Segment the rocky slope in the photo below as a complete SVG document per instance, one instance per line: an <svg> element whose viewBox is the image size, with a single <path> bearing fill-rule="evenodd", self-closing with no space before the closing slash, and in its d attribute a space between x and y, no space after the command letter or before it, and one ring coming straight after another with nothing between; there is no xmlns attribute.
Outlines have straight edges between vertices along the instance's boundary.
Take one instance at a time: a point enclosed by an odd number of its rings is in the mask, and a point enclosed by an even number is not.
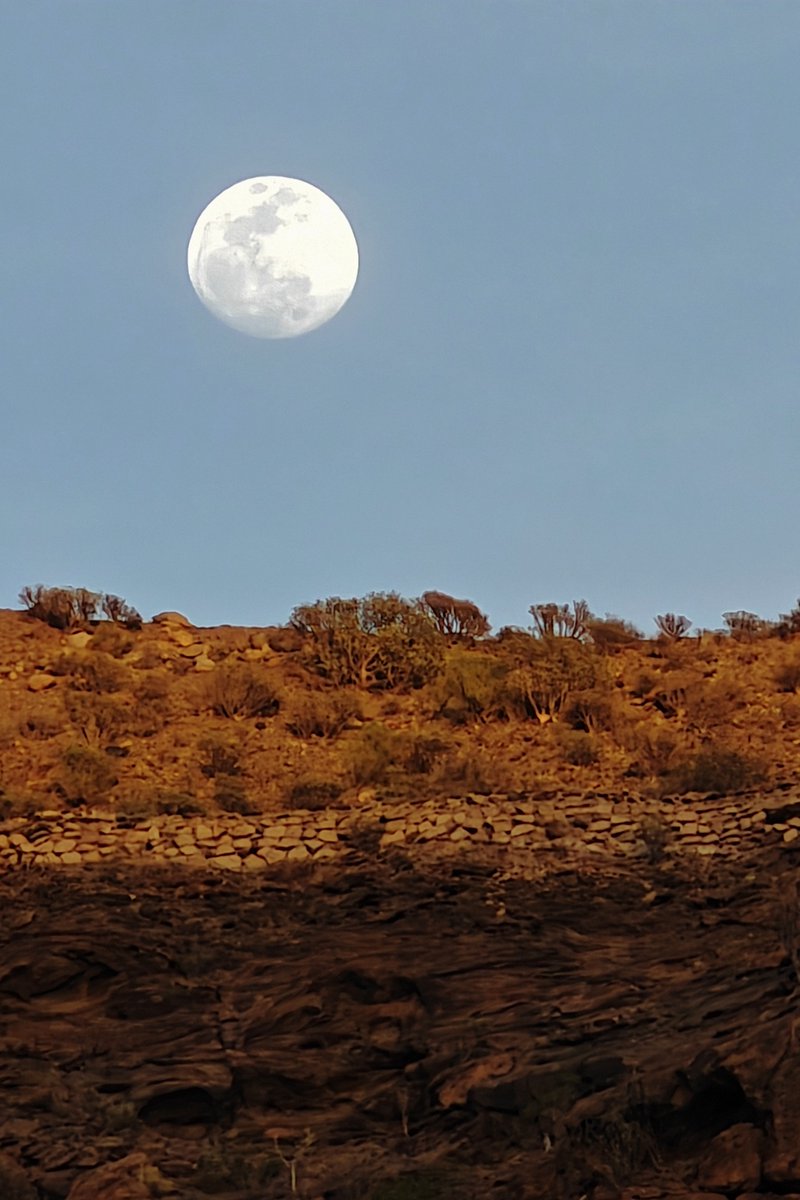
<svg viewBox="0 0 800 1200"><path fill-rule="evenodd" d="M661 866L579 853L554 856L541 879L513 878L475 851L454 862L388 848L381 855L351 852L334 863L276 865L268 872L241 874L175 866L102 863L5 874L0 883L0 1058L3 1197L133 1200L159 1195L264 1200L294 1195L335 1200L465 1197L529 1198L741 1196L800 1193L800 1068L795 1031L799 970L794 847L775 844L745 851L735 860L680 857Z"/></svg>

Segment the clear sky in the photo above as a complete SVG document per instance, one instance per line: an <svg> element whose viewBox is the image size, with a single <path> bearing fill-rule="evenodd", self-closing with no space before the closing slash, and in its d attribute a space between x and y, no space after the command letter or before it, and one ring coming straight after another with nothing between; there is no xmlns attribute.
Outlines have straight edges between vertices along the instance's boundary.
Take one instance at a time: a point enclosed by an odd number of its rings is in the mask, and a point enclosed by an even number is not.
<svg viewBox="0 0 800 1200"><path fill-rule="evenodd" d="M0 52L0 92L6 127L0 200L3 268L0 605L14 607L22 584L71 584L120 593L144 613L177 608L199 624L284 623L296 603L390 589L412 597L430 587L477 600L495 624L525 624L530 603L585 597L596 612L614 611L653 631L652 615L672 609L714 628L724 610L787 611L800 595L798 348L800 318L800 8L794 0L117 0L28 0L7 6ZM271 174L307 179L333 197L349 217L360 245L361 271L353 296L334 320L304 337L267 341L248 337L215 320L197 299L186 275L186 245L197 215L220 190L245 177Z"/></svg>

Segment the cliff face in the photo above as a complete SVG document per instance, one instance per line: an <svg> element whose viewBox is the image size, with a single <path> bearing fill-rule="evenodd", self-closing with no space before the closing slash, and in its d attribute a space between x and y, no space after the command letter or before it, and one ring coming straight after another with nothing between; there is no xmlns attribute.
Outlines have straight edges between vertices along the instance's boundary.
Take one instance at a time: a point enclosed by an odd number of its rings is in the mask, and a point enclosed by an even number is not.
<svg viewBox="0 0 800 1200"><path fill-rule="evenodd" d="M13 1183L13 1163L0 1159L7 1195L115 1200L161 1195L269 1200L294 1194L308 1198L398 1200L404 1197L661 1197L800 1193L800 1069L794 1032L798 981L793 848L756 849L736 859L653 866L594 855L556 860L539 880L514 879L473 853L457 861L418 860L391 848L374 858L351 851L335 864L281 866L253 875L112 863L7 874L0 883L4 941L0 964L1 1148L20 1165L28 1184Z"/></svg>

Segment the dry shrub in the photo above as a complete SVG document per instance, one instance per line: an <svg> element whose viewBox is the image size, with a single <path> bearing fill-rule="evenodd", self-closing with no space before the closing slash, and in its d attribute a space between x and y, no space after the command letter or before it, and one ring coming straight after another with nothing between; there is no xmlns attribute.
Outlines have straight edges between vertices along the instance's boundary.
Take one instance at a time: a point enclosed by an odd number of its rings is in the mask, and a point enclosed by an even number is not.
<svg viewBox="0 0 800 1200"><path fill-rule="evenodd" d="M292 782L285 795L285 801L288 808L317 811L336 805L343 791L341 783L328 777L313 773L309 773L299 777Z"/></svg>
<svg viewBox="0 0 800 1200"><path fill-rule="evenodd" d="M444 747L438 738L412 731L393 731L376 720L362 728L345 747L344 761L347 774L355 786L385 783L398 776L428 774Z"/></svg>
<svg viewBox="0 0 800 1200"><path fill-rule="evenodd" d="M17 817L32 817L37 816L44 806L42 798L29 792L0 789L0 822ZM5 1193L0 1193L5 1200Z"/></svg>
<svg viewBox="0 0 800 1200"><path fill-rule="evenodd" d="M631 723L617 729L616 734L619 744L631 754L632 758L629 774L642 778L661 777L668 773L675 765L681 749L681 741L674 730L657 725L652 725L641 722Z"/></svg>
<svg viewBox="0 0 800 1200"><path fill-rule="evenodd" d="M198 747L201 756L200 761L200 771L207 778L212 779L218 776L237 776L241 774L241 746L230 739L216 736L210 736L201 740Z"/></svg>
<svg viewBox="0 0 800 1200"><path fill-rule="evenodd" d="M214 800L218 807L227 812L247 816L259 814L260 806L248 796L246 785L239 776L223 775L215 777Z"/></svg>
<svg viewBox="0 0 800 1200"><path fill-rule="evenodd" d="M682 794L688 792L713 792L728 793L746 788L762 782L766 776L766 769L762 761L754 757L723 746L712 746L704 748L669 771L664 781L665 789Z"/></svg>
<svg viewBox="0 0 800 1200"><path fill-rule="evenodd" d="M32 740L49 740L61 733L64 728L64 714L48 708L44 709L35 708L20 716L18 726L18 732L24 738Z"/></svg>
<svg viewBox="0 0 800 1200"><path fill-rule="evenodd" d="M441 760L437 767L435 781L442 788L458 794L474 793L481 795L488 795L509 790L509 779L502 766L484 748L467 746L452 751Z"/></svg>
<svg viewBox="0 0 800 1200"><path fill-rule="evenodd" d="M84 803L92 804L107 798L108 794L117 782L117 777L110 761L102 752L91 746L76 744L71 744L62 753L62 767L56 781L66 800L73 805Z"/></svg>
<svg viewBox="0 0 800 1200"><path fill-rule="evenodd" d="M67 629L86 626L99 615L103 595L81 588L61 587L49 587L39 584L23 588L19 595L20 600L27 610L28 615L58 629Z"/></svg>
<svg viewBox="0 0 800 1200"><path fill-rule="evenodd" d="M588 732L567 728L557 730L557 743L564 761L570 765L579 766L588 766L596 764L600 757L600 750L596 737Z"/></svg>
<svg viewBox="0 0 800 1200"><path fill-rule="evenodd" d="M101 651L108 654L115 659L119 659L130 653L136 643L134 635L127 629L110 621L106 621L99 624L96 628L88 647L93 651Z"/></svg>
<svg viewBox="0 0 800 1200"><path fill-rule="evenodd" d="M636 626L613 614L606 614L605 619L593 618L588 622L587 627L592 642L599 652L609 654L637 645L644 640L644 634Z"/></svg>
<svg viewBox="0 0 800 1200"><path fill-rule="evenodd" d="M140 681L136 681L133 686L133 694L136 700L141 702L158 701L163 700L168 696L170 689L169 679L165 674L148 672Z"/></svg>
<svg viewBox="0 0 800 1200"><path fill-rule="evenodd" d="M444 718L455 724L465 724L478 721L486 721L506 716L505 680L507 669L504 663L491 655L460 650L451 652L447 655L443 672L432 686L430 692L435 716Z"/></svg>
<svg viewBox="0 0 800 1200"><path fill-rule="evenodd" d="M63 653L52 665L51 669L54 674L65 676L71 688L102 694L114 693L125 689L132 679L128 669L109 655L101 651L93 654L87 651Z"/></svg>
<svg viewBox="0 0 800 1200"><path fill-rule="evenodd" d="M779 691L783 693L797 693L800 689L800 660L794 659L781 664L776 670L774 675L774 679Z"/></svg>
<svg viewBox="0 0 800 1200"><path fill-rule="evenodd" d="M347 691L336 691L319 693L301 693L292 697L286 717L286 724L289 731L298 737L306 739L316 737L332 739L338 736L354 718L360 719L362 715L362 707L359 697Z"/></svg>
<svg viewBox="0 0 800 1200"><path fill-rule="evenodd" d="M379 722L371 722L357 733L345 748L344 760L347 772L354 785L359 786L386 782L392 767L396 765L402 754L402 739L394 732Z"/></svg>
<svg viewBox="0 0 800 1200"><path fill-rule="evenodd" d="M242 719L273 716L280 708L280 696L274 682L264 671L247 664L237 664L229 667L222 666L215 670L207 685L207 695L208 703L214 713L227 718Z"/></svg>
<svg viewBox="0 0 800 1200"><path fill-rule="evenodd" d="M107 747L129 732L130 714L124 703L115 697L107 696L100 696L90 693L67 691L63 697L66 719L87 745L99 748Z"/></svg>

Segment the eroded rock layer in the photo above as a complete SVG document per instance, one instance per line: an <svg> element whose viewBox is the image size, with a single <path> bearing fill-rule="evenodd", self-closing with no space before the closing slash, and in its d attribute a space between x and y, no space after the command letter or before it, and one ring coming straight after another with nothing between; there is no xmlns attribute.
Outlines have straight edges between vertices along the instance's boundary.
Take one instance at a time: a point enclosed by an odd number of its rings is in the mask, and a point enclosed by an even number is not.
<svg viewBox="0 0 800 1200"><path fill-rule="evenodd" d="M398 850L371 858L351 852L333 864L289 864L251 875L114 862L9 875L0 882L3 946L0 958L0 1072L2 1095L0 1179L24 1172L15 1195L82 1200L131 1200L158 1195L347 1200L411 1197L674 1197L800 1193L800 1068L795 1025L799 966L794 848L754 850L748 859L652 865L603 857L557 863L539 880L513 878L478 858L414 861Z"/></svg>

